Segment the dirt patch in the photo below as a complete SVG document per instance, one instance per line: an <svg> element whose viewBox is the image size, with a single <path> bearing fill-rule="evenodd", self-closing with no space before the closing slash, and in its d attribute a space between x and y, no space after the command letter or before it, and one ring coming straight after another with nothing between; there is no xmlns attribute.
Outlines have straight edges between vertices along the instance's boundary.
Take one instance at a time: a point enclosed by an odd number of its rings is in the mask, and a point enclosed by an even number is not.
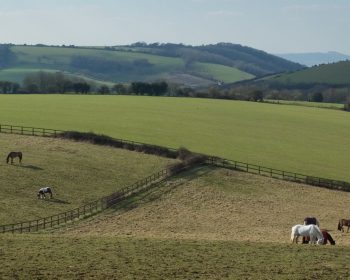
<svg viewBox="0 0 350 280"><path fill-rule="evenodd" d="M340 218L350 218L348 204L350 193L335 191L238 172L222 170L212 170L211 172L192 180L185 177L165 183L161 188L134 201L126 208L87 221L74 228L66 229L67 233L95 235L118 236L131 236L149 238L195 239L214 240L232 240L241 241L290 243L290 231L292 226L303 222L305 216L315 216L319 219L321 228L329 230L338 245L350 245L350 233L341 234L337 229L337 223Z"/></svg>

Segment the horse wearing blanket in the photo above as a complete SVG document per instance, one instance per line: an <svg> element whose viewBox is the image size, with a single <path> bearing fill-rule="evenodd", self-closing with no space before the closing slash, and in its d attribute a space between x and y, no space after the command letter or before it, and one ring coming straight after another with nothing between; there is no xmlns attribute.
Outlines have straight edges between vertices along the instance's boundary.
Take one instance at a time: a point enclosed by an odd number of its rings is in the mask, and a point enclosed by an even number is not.
<svg viewBox="0 0 350 280"><path fill-rule="evenodd" d="M292 227L291 234L291 239L292 243L298 243L298 237L301 236L309 236L310 238L310 244L315 244L315 243L319 244L323 244L324 242L324 238L322 233L318 226L316 225L310 224L312 225L296 225Z"/></svg>
<svg viewBox="0 0 350 280"><path fill-rule="evenodd" d="M40 188L37 194L39 200L40 198L42 199L46 199L46 195L44 194L50 194L50 199L51 199L53 195L52 192L51 188L49 187L43 187L45 188Z"/></svg>

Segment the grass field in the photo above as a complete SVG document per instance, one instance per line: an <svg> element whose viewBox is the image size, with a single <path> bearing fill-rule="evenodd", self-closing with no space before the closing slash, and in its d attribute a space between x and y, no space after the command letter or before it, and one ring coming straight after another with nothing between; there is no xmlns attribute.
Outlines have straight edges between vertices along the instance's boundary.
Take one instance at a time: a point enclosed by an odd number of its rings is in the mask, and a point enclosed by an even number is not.
<svg viewBox="0 0 350 280"><path fill-rule="evenodd" d="M254 76L248 73L242 71L238 69L222 65L220 65L209 63L195 63L194 68L199 73L202 75L212 77L210 78L224 82L231 83L235 82L254 78Z"/></svg>
<svg viewBox="0 0 350 280"><path fill-rule="evenodd" d="M350 275L348 268L350 248L346 247L292 246L288 245L262 244L228 241L203 241L123 238L113 237L65 237L54 235L32 235L2 236L0 238L0 260L2 264L0 271L3 279L118 279L245 279L305 279L349 279Z"/></svg>
<svg viewBox="0 0 350 280"><path fill-rule="evenodd" d="M280 83L289 84L296 84L321 83L334 85L350 84L350 61L344 61L336 63L328 64L313 67L303 70L288 74L277 75L270 80L275 81Z"/></svg>
<svg viewBox="0 0 350 280"><path fill-rule="evenodd" d="M2 123L69 130L91 131L116 137L177 148L183 146L195 151L275 168L317 176L349 181L350 151L347 146L350 138L350 114L342 111L298 106L280 106L249 102L182 98L166 98L123 96L12 95L0 95L0 118Z"/></svg>
<svg viewBox="0 0 350 280"><path fill-rule="evenodd" d="M69 210L100 198L164 168L171 160L124 150L93 145L63 140L14 135L0 134L0 153L2 159L0 165L0 224L14 223L48 216ZM38 200L36 196L38 189L43 186L52 186L55 198L51 200ZM23 159L21 166L16 159L14 165L6 164L5 159L10 150L23 151Z"/></svg>
<svg viewBox="0 0 350 280"><path fill-rule="evenodd" d="M173 178L164 184L131 199L121 207L51 233L14 235L0 235L0 274L3 279L102 279L293 279L349 279L350 275L347 265L350 260L350 234L340 234L335 230L337 217L346 213L348 197L350 194L291 183L253 175L220 169L201 168ZM318 216L322 228L328 228L336 241L336 246L289 245L290 227L296 223L301 223L306 214Z"/></svg>

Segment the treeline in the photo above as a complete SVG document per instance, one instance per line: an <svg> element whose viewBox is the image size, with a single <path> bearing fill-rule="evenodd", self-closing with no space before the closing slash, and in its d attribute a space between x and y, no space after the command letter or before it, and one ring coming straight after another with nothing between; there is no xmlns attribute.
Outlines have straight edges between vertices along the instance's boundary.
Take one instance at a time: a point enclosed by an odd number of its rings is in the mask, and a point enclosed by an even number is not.
<svg viewBox="0 0 350 280"><path fill-rule="evenodd" d="M115 84L112 86L109 84L104 84L87 81L85 79L72 76L66 75L61 72L57 72L53 73L40 71L27 75L24 79L22 85L9 81L0 81L0 93L6 94L27 93L29 94L34 93L44 94L53 93L58 93L62 94L67 93L88 94L92 93L105 94L125 94L161 96L167 95L169 90L169 84L163 81L150 83L142 82L133 82L130 84Z"/></svg>
<svg viewBox="0 0 350 280"><path fill-rule="evenodd" d="M247 84L235 85L230 87L216 86L206 88L198 89L172 84L162 81L149 83L145 82L133 82L129 84L125 84L119 83L114 85L89 82L81 78L65 75L61 72L52 73L48 72L38 72L27 75L22 85L7 81L0 81L0 93L10 94L21 93L52 93L101 94L143 95L158 96L186 97L201 98L205 98L252 101L277 100L304 101L336 103L341 103L345 104L344 109L350 110L350 86L346 87L331 87L323 85L315 85L314 87L305 89L294 89L271 87L267 84Z"/></svg>

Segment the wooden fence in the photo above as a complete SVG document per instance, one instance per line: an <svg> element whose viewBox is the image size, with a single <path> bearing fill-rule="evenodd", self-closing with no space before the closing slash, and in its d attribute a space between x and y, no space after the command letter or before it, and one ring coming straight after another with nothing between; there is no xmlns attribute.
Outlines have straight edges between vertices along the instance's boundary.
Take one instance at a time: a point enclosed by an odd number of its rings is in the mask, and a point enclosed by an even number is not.
<svg viewBox="0 0 350 280"><path fill-rule="evenodd" d="M117 204L121 201L141 191L145 190L155 184L165 179L172 174L169 169L164 169L162 170L123 188L112 194L79 207L65 212L42 218L34 220L21 222L12 224L0 225L0 233L16 233L33 232L45 229L56 227L69 222L93 215L113 206Z"/></svg>
<svg viewBox="0 0 350 280"><path fill-rule="evenodd" d="M16 134L25 135L36 136L51 137L55 137L59 134L64 132L64 131L53 129L42 128L28 127L20 126L8 125L0 124L0 132L3 133Z"/></svg>
<svg viewBox="0 0 350 280"><path fill-rule="evenodd" d="M4 233L9 232L14 233L31 232L49 228L56 227L62 224L95 214L117 204L122 200L145 189L158 182L170 176L173 172L169 169L164 169L147 177L110 195L79 207L62 213L39 219L12 224L0 225L0 233ZM350 191L350 183L342 181L310 176L292 172L275 169L237 161L224 159L218 157L206 156L206 164L219 167L237 170L269 177L332 189L346 191ZM61 133L67 132L66 131L51 129L6 125L0 125L0 133L6 133L37 136L52 137L56 137ZM128 144L139 145L147 145L149 144L120 139L115 139Z"/></svg>
<svg viewBox="0 0 350 280"><path fill-rule="evenodd" d="M310 176L292 172L275 169L252 164L245 163L237 161L224 159L216 157L208 157L207 164L213 165L219 167L237 170L269 177L306 184L316 186L337 190L345 191L350 192L350 183L342 181Z"/></svg>

